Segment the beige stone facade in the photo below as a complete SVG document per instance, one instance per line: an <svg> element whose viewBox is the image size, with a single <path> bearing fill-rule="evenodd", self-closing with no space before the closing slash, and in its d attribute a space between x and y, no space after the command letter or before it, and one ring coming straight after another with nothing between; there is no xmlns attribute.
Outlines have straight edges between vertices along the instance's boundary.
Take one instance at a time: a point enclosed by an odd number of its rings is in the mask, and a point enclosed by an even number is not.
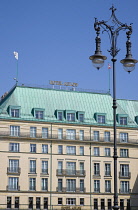
<svg viewBox="0 0 138 210"><path fill-rule="evenodd" d="M1 179L0 186L0 208L15 208L26 209L30 208L39 209L61 209L68 205L83 209L95 209L99 206L99 209L110 209L113 204L114 182L113 143L113 128L105 126L97 126L53 123L12 120L0 120L0 175ZM138 189L137 188L137 176L138 154L138 141L137 139L138 133L137 129L123 128L117 128L118 174L118 195L119 205L124 207L125 209L129 209L129 201L133 206L136 201ZM123 142L120 138L120 133L127 133L128 142ZM47 133L43 138L42 133L42 128L46 128ZM35 128L32 135L30 129L31 127ZM110 134L109 139L104 133ZM10 129L16 129L12 132ZM19 126L17 130L15 126ZM75 137L72 133L75 132ZM95 134L95 140L93 138Z"/></svg>

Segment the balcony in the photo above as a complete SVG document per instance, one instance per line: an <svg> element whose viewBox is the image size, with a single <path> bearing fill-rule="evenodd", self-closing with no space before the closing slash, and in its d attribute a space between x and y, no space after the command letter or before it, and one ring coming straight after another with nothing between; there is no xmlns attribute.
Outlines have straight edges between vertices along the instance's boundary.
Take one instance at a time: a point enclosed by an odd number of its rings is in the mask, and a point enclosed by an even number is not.
<svg viewBox="0 0 138 210"><path fill-rule="evenodd" d="M6 185L6 190L9 191L20 191L20 186L12 186L8 185L7 187Z"/></svg>
<svg viewBox="0 0 138 210"><path fill-rule="evenodd" d="M60 188L56 187L56 191L59 192L71 192L82 193L86 192L86 188L81 188L69 189L66 187L64 187Z"/></svg>
<svg viewBox="0 0 138 210"><path fill-rule="evenodd" d="M7 167L7 174L12 175L12 174L15 175L20 175L21 171L21 168L17 167L13 168L14 167Z"/></svg>
<svg viewBox="0 0 138 210"><path fill-rule="evenodd" d="M124 194L130 194L131 193L131 189L119 189L119 193Z"/></svg>
<svg viewBox="0 0 138 210"><path fill-rule="evenodd" d="M122 179L130 179L131 177L131 172L119 172L119 178Z"/></svg>
<svg viewBox="0 0 138 210"><path fill-rule="evenodd" d="M101 178L100 171L95 171L93 177L94 178Z"/></svg>
<svg viewBox="0 0 138 210"><path fill-rule="evenodd" d="M56 171L56 175L59 176L73 176L74 178L74 176L78 177L82 177L86 176L86 171L84 170L76 170L62 169L57 169Z"/></svg>
<svg viewBox="0 0 138 210"><path fill-rule="evenodd" d="M100 193L100 188L94 188L94 193Z"/></svg>
<svg viewBox="0 0 138 210"><path fill-rule="evenodd" d="M80 139L79 135L74 136L74 138L73 139L69 139L66 135L63 135L61 138L61 135L55 134L48 134L45 136L44 137L42 133L36 133L36 134L32 136L31 137L30 132L19 132L16 134L15 132L15 135L11 135L10 131L0 131L0 137L5 138L3 137L19 138L19 137L22 138L26 138L45 139L66 140L71 141L69 140L73 141L76 140L83 141L100 142L111 143L109 142L113 143L114 141L114 139L112 138L108 139L108 142L106 138L99 137L98 139L95 139L91 136L84 136L83 139ZM138 144L138 140L136 139L130 139L130 138L124 141L123 141L119 138L117 138L117 143L125 144L129 143L134 144Z"/></svg>

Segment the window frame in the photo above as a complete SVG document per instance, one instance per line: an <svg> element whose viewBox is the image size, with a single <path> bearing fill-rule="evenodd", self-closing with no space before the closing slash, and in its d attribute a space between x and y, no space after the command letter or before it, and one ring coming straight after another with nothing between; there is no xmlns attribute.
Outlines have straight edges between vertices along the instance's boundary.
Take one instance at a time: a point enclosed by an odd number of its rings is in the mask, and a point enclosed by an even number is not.
<svg viewBox="0 0 138 210"><path fill-rule="evenodd" d="M69 122L76 122L76 111L72 110L66 110L66 121ZM73 116L74 114L74 118ZM71 116L68 116L69 115Z"/></svg>
<svg viewBox="0 0 138 210"><path fill-rule="evenodd" d="M14 106L10 105L9 108L9 115L14 118L20 118L21 114L21 106ZM18 110L18 115L17 117L15 112L15 116L12 116L12 110Z"/></svg>

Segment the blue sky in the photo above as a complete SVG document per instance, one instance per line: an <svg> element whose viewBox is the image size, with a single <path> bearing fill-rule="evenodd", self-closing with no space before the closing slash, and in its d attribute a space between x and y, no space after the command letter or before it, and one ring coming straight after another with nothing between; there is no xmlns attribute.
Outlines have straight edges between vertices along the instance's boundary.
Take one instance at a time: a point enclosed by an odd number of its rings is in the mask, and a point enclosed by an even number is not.
<svg viewBox="0 0 138 210"><path fill-rule="evenodd" d="M138 15L138 0L52 0L1 0L0 9L0 73L0 95L9 90L15 83L14 77L16 77L16 59L14 58L13 51L17 51L19 54L18 67L18 77L19 83L41 85L49 85L49 80L53 80L65 82L77 82L79 88L87 89L108 91L109 87L109 82L108 63L111 63L111 57L107 50L110 49L110 45L108 35L105 33L101 35L102 44L101 45L102 53L108 57L103 68L98 71L92 66L89 56L94 54L95 50L95 37L96 35L93 26L95 16L100 20L108 20L112 12L108 9L113 5L117 8L116 15L121 22L129 24L133 22L132 47L133 58L138 59L138 27L137 23ZM119 61L125 57L126 53L126 48L125 44L126 40L126 34L122 30L118 38L118 47L120 51L117 56L116 68L117 72L117 98L121 98L138 100L137 86L138 82L138 63L135 69L131 74L126 73ZM111 71L111 92L112 90L112 69Z"/></svg>

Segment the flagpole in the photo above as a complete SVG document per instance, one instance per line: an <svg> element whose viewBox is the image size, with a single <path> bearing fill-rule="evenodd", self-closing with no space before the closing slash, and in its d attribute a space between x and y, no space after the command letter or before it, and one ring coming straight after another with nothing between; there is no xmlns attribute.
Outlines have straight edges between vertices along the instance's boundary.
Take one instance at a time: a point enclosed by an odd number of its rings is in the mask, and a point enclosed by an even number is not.
<svg viewBox="0 0 138 210"><path fill-rule="evenodd" d="M16 67L16 76L15 81L16 79L16 86L18 83L18 52L16 52L14 51L13 53L16 60L17 60Z"/></svg>
<svg viewBox="0 0 138 210"><path fill-rule="evenodd" d="M17 59L17 63L16 76L16 86L18 83L18 61Z"/></svg>

